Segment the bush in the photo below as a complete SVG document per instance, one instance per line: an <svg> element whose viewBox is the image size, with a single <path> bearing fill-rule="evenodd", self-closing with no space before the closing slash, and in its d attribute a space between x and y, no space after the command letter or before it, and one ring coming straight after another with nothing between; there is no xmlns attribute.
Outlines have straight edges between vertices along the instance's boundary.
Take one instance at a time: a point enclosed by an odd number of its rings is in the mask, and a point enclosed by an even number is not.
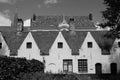
<svg viewBox="0 0 120 80"><path fill-rule="evenodd" d="M34 60L27 60L24 58L16 58L12 57L0 56L0 80L16 80L18 75L22 72L26 73L35 72L44 72L44 67L43 63L42 63L39 61L32 59Z"/></svg>

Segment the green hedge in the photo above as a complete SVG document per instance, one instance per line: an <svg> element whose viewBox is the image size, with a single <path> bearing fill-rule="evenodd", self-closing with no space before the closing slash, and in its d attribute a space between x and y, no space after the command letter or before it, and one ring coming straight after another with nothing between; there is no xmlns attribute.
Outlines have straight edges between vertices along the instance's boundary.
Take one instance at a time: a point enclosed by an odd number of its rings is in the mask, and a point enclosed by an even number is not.
<svg viewBox="0 0 120 80"><path fill-rule="evenodd" d="M33 73L21 73L19 76L18 80L120 80L120 75L119 74L117 75L110 75L112 74L104 75L106 74L101 75L91 74L93 75L89 74L50 74L46 73L42 74L44 73L35 72Z"/></svg>
<svg viewBox="0 0 120 80"><path fill-rule="evenodd" d="M18 75L22 72L26 73L37 72L44 72L44 67L43 63L34 59L32 60L27 60L24 58L16 58L12 57L0 56L0 80L16 80Z"/></svg>
<svg viewBox="0 0 120 80"><path fill-rule="evenodd" d="M26 73L28 74L24 73L21 73L19 76L19 80L80 80L73 74L50 74L46 73L42 74L44 73L34 72L36 73Z"/></svg>

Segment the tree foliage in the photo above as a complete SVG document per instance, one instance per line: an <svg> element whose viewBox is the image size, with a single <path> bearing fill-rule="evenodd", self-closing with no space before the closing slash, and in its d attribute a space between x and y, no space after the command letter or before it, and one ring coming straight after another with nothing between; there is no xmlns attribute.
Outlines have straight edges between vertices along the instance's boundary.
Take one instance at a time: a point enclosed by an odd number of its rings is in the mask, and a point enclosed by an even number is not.
<svg viewBox="0 0 120 80"><path fill-rule="evenodd" d="M107 6L106 10L102 12L103 16L105 20L105 22L103 26L104 27L108 26L112 28L119 25L120 23L120 0L104 0L104 4Z"/></svg>
<svg viewBox="0 0 120 80"><path fill-rule="evenodd" d="M102 14L104 19L104 23L100 24L101 27L110 27L113 32L112 31L113 35L116 35L114 36L118 37L118 33L116 32L120 31L120 0L104 0L104 4L106 5L106 10L101 12L103 13Z"/></svg>

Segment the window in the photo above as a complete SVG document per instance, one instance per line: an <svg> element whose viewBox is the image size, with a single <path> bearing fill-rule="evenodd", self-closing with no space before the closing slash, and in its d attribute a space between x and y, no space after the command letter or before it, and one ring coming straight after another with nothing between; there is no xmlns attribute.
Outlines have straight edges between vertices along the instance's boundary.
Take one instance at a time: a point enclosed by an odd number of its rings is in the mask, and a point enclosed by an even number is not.
<svg viewBox="0 0 120 80"><path fill-rule="evenodd" d="M88 71L87 68L87 59L78 59L78 71L81 72L87 72Z"/></svg>
<svg viewBox="0 0 120 80"><path fill-rule="evenodd" d="M0 43L0 49L2 49L2 43Z"/></svg>
<svg viewBox="0 0 120 80"><path fill-rule="evenodd" d="M70 18L70 21L74 21L74 18Z"/></svg>
<svg viewBox="0 0 120 80"><path fill-rule="evenodd" d="M88 42L87 45L88 43L88 48L92 48L92 42Z"/></svg>
<svg viewBox="0 0 120 80"><path fill-rule="evenodd" d="M67 60L63 60L63 71L66 72L72 72L73 71L72 60L70 59L65 59Z"/></svg>
<svg viewBox="0 0 120 80"><path fill-rule="evenodd" d="M118 47L120 47L120 42L118 42Z"/></svg>
<svg viewBox="0 0 120 80"><path fill-rule="evenodd" d="M58 48L63 48L63 43L62 42L58 42Z"/></svg>
<svg viewBox="0 0 120 80"><path fill-rule="evenodd" d="M29 48L32 48L32 42L27 42L27 46L25 47Z"/></svg>

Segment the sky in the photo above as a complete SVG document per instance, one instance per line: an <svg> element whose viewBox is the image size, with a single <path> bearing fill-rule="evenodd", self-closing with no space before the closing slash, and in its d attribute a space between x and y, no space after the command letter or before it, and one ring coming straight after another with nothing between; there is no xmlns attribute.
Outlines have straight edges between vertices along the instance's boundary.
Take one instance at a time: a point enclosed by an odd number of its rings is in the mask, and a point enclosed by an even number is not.
<svg viewBox="0 0 120 80"><path fill-rule="evenodd" d="M63 15L80 16L88 16L90 12L91 13L93 14L93 20L95 23L98 22L102 22L102 16L101 11L105 10L105 5L103 4L103 0L0 0L0 24L6 24L12 21L13 21L13 17L15 13L18 13L19 17L25 20L32 17L33 14L40 15Z"/></svg>

